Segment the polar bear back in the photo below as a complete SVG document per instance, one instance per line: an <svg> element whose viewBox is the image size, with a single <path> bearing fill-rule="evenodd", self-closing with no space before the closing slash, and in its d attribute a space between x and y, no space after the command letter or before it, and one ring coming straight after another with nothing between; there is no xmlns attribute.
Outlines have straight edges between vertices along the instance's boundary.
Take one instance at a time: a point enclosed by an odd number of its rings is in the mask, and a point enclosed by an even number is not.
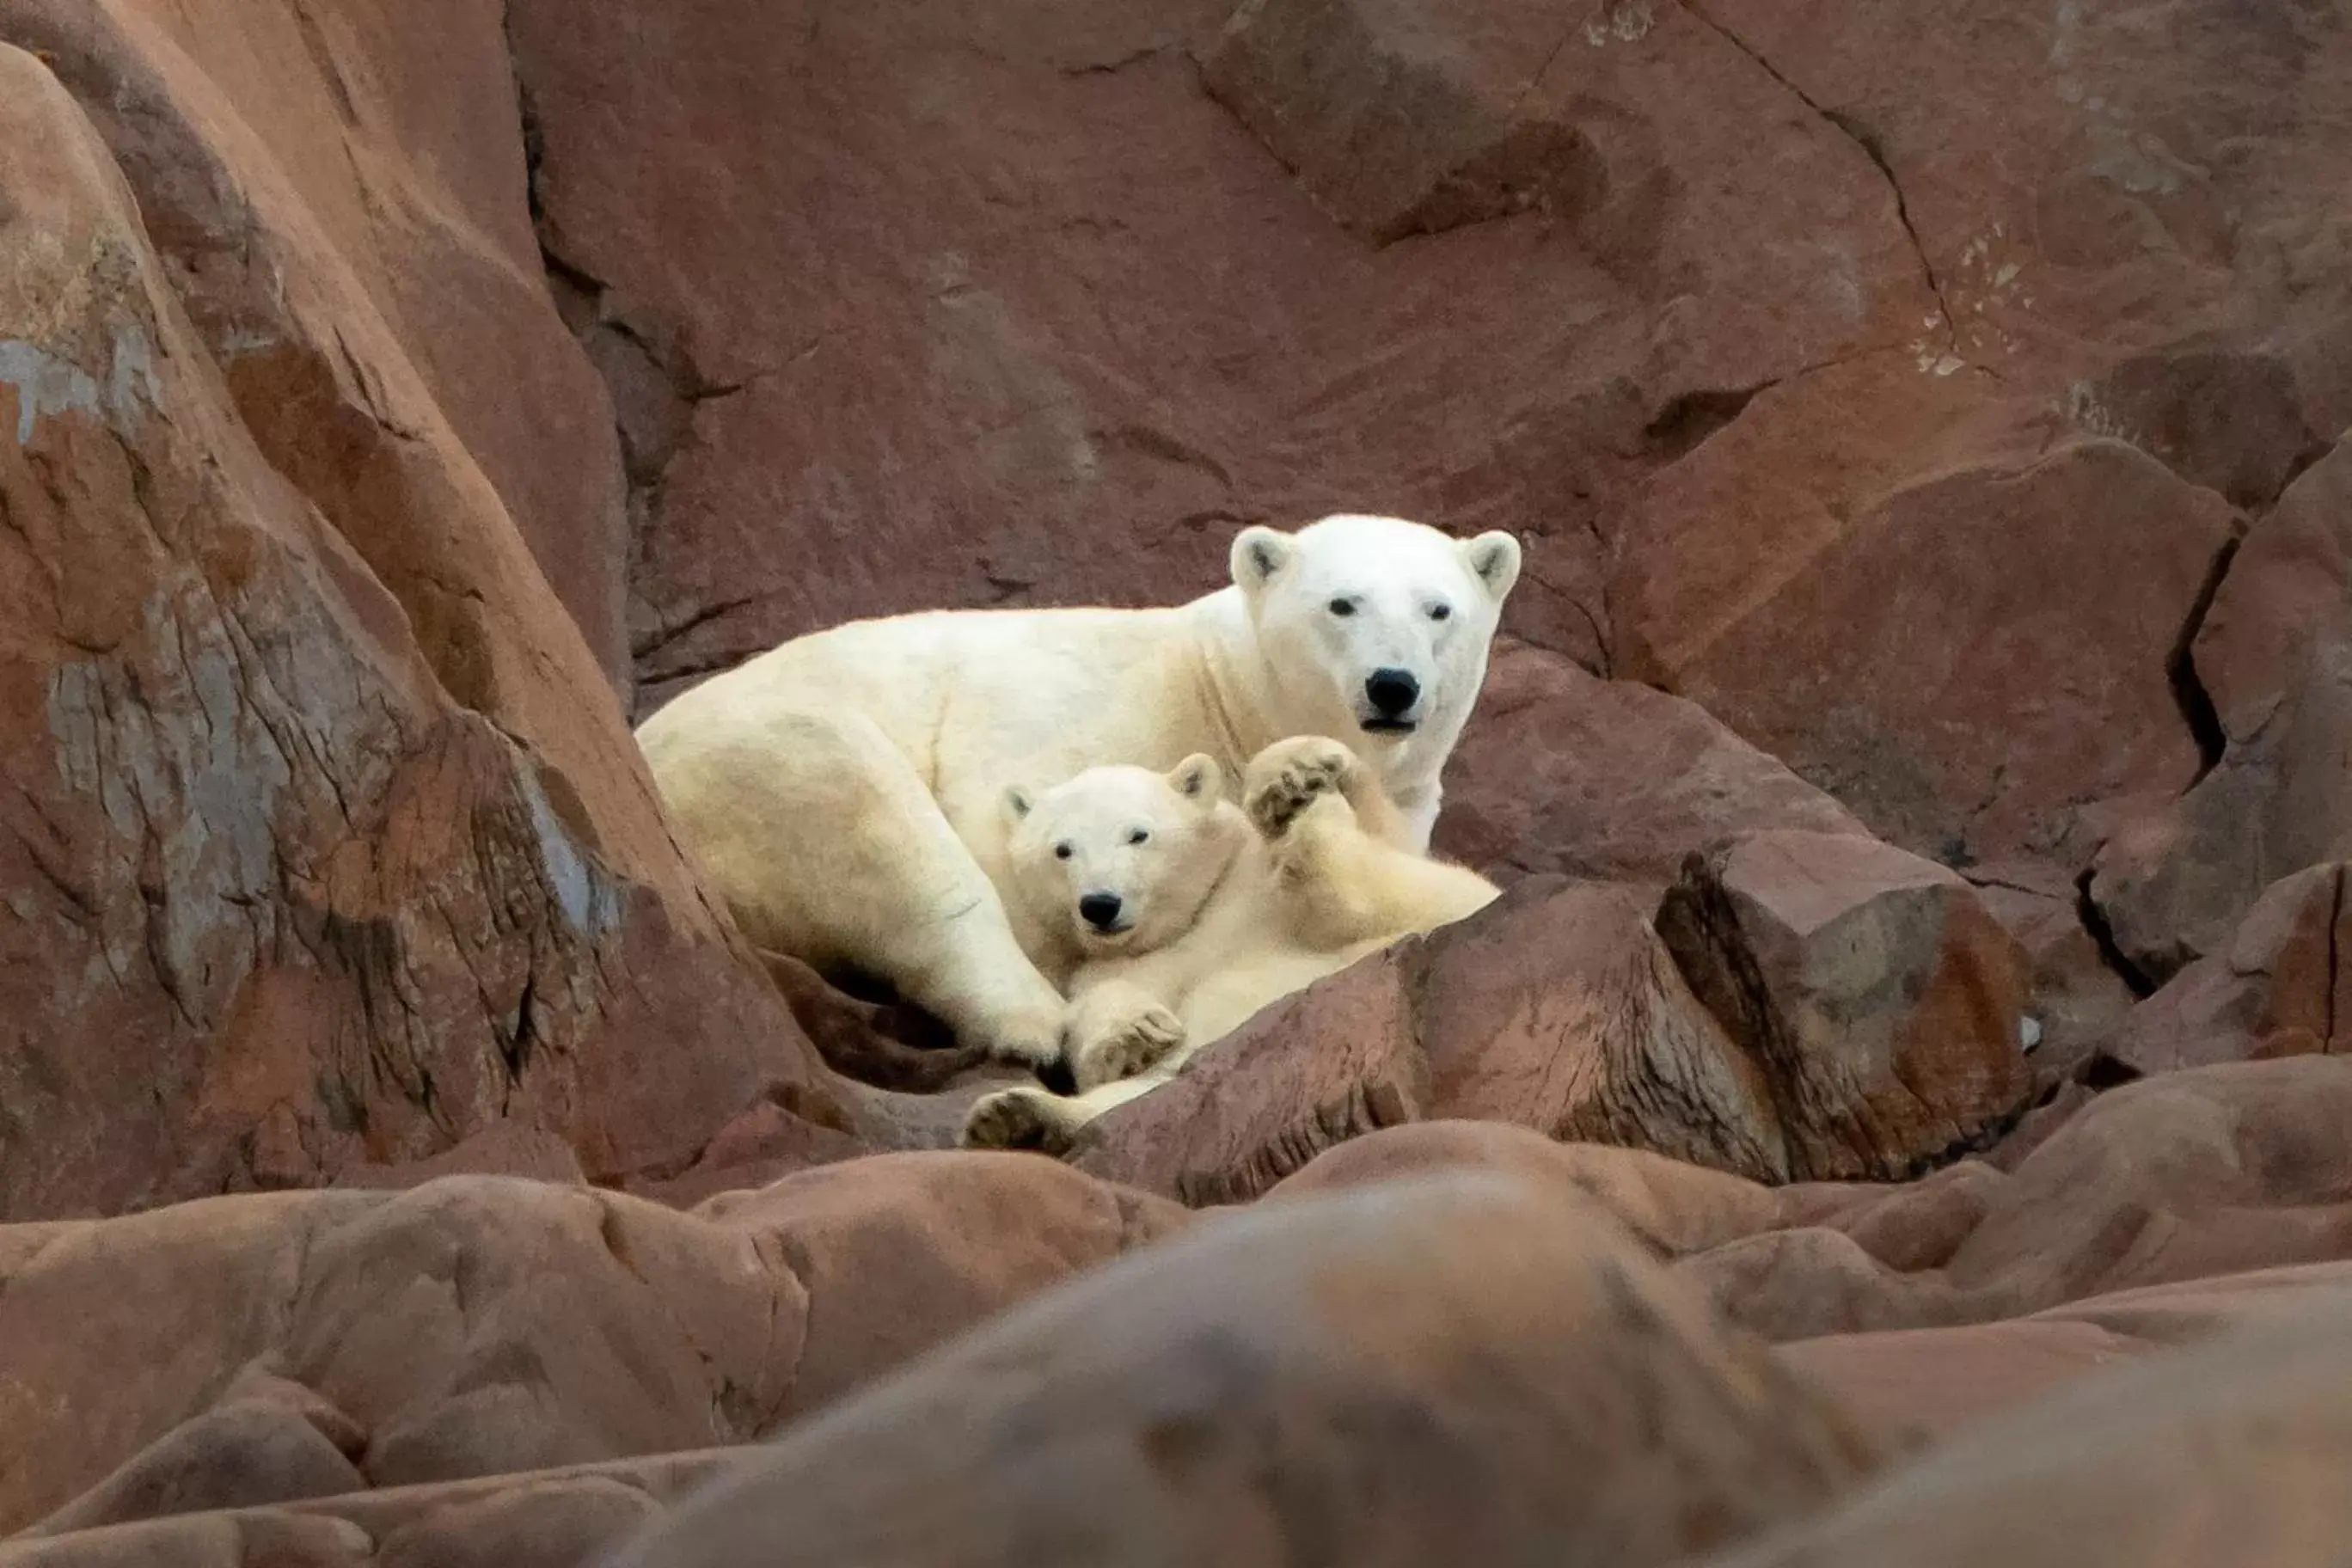
<svg viewBox="0 0 2352 1568"><path fill-rule="evenodd" d="M1205 678L1202 626L1240 614L1232 590L1174 608L937 612L852 623L789 642L680 696L645 722L638 737L659 774L675 773L715 734L761 734L784 742L813 715L852 714L874 722L908 761L960 835L980 850L1002 836L999 805L1007 778L1055 779L1112 762L1166 768L1192 752L1226 751Z"/></svg>

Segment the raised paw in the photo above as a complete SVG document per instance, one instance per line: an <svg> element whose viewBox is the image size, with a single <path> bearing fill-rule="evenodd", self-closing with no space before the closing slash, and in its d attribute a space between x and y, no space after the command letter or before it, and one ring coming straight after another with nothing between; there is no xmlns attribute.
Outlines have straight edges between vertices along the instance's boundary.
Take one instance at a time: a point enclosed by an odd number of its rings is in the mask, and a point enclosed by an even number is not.
<svg viewBox="0 0 2352 1568"><path fill-rule="evenodd" d="M1165 1006L1151 1005L1121 1018L1080 1043L1073 1055L1073 1072L1080 1092L1142 1073L1157 1065L1185 1043L1186 1032L1182 1022Z"/></svg>
<svg viewBox="0 0 2352 1568"><path fill-rule="evenodd" d="M1278 837L1299 814L1324 794L1344 794L1360 763L1353 752L1339 742L1318 736L1300 736L1280 742L1260 752L1250 763L1245 778L1243 802L1245 813L1263 837Z"/></svg>
<svg viewBox="0 0 2352 1568"><path fill-rule="evenodd" d="M1042 1090L1018 1088L984 1095L971 1106L959 1142L967 1149L1030 1150L1059 1157L1072 1147L1072 1132L1048 1096Z"/></svg>

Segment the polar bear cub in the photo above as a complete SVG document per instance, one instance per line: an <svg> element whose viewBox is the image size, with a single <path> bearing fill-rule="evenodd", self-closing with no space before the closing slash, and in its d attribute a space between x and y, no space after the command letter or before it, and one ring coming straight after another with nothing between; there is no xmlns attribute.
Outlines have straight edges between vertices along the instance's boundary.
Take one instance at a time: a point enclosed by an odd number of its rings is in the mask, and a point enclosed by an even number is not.
<svg viewBox="0 0 2352 1568"><path fill-rule="evenodd" d="M1166 775L1127 765L1094 768L1042 795L1017 788L1006 794L1014 900L1032 921L1056 926L1087 956L1073 976L1069 1061L1080 1093L1068 1098L1023 1086L976 1101L963 1131L967 1146L1065 1149L1085 1123L1165 1081L1200 1047L1231 1032L1264 1007L1395 941L1465 917L1498 896L1496 886L1472 870L1395 847L1394 806L1358 754L1334 740L1305 735L1275 743L1249 763L1238 807L1223 798L1216 763L1193 755Z"/></svg>
<svg viewBox="0 0 2352 1568"><path fill-rule="evenodd" d="M685 692L642 724L637 735L672 823L750 941L822 970L871 974L1003 1058L1041 1065L1059 1058L1067 1005L1060 985L1077 955L1010 918L1004 782L1026 768L1060 779L1102 764L1132 763L1160 770L1202 752L1232 776L1262 748L1290 735L1348 736L1399 808L1382 828L1406 849L1423 848L1440 805L1442 771L1480 691L1498 617L1522 566L1518 542L1501 531L1463 541L1401 518L1339 514L1293 532L1253 525L1231 542L1229 584L1178 607L936 612L853 623L794 639Z"/></svg>

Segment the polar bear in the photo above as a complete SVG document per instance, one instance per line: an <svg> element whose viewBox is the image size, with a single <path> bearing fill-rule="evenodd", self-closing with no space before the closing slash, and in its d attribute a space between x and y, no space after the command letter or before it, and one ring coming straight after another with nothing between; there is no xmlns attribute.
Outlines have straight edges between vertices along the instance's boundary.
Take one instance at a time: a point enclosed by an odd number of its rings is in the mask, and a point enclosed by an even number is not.
<svg viewBox="0 0 2352 1568"><path fill-rule="evenodd" d="M1199 752L1230 777L1264 747L1292 734L1347 733L1399 809L1381 828L1406 849L1425 847L1441 798L1440 775L1484 681L1492 636L1522 561L1517 540L1500 531L1462 542L1401 518L1332 515L1292 533L1254 525L1232 542L1229 586L1175 608L940 612L853 623L786 643L687 692L646 720L637 734L675 826L751 941L828 972L858 971L882 980L1001 1058L1039 1066L1059 1059L1066 1004L1057 986L1081 956L1059 930L1015 925L997 890L1006 885L1008 829L1001 797L1011 776L1062 777L1111 763L1163 769Z"/></svg>
<svg viewBox="0 0 2352 1568"><path fill-rule="evenodd" d="M1016 787L1008 794L1013 900L1041 921L1061 920L1091 954L1074 976L1070 1064L1080 1093L1067 1098L1024 1086L976 1100L962 1132L967 1146L1066 1150L1080 1126L1167 1080L1197 1049L1231 1032L1262 1008L1395 941L1467 917L1499 895L1496 887L1473 870L1400 848L1395 810L1369 768L1343 743L1307 735L1276 743L1250 762L1238 809L1213 788L1214 762L1196 755L1164 777L1136 767L1098 767L1039 795Z"/></svg>

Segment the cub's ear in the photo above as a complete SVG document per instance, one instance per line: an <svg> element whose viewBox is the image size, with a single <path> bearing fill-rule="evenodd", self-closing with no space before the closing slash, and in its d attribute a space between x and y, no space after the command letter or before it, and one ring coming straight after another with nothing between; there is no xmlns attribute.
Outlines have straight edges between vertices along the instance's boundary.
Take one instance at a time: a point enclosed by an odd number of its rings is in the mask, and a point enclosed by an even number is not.
<svg viewBox="0 0 2352 1568"><path fill-rule="evenodd" d="M1187 799L1202 805L1213 805L1221 797L1223 789L1223 773L1218 763L1207 754L1197 753L1188 757L1166 776L1172 787Z"/></svg>
<svg viewBox="0 0 2352 1568"><path fill-rule="evenodd" d="M1003 805L1008 821L1018 822L1027 816L1034 807L1034 800L1032 792L1026 787L1016 785L1007 788L1003 798Z"/></svg>
<svg viewBox="0 0 2352 1568"><path fill-rule="evenodd" d="M1297 549L1292 536L1269 527L1255 525L1244 530L1234 541L1230 557L1231 576L1245 595L1254 596L1274 580L1294 559Z"/></svg>
<svg viewBox="0 0 2352 1568"><path fill-rule="evenodd" d="M1521 570L1522 552L1519 542L1508 532L1498 531L1486 532L1460 544L1465 561L1497 603L1508 594Z"/></svg>

